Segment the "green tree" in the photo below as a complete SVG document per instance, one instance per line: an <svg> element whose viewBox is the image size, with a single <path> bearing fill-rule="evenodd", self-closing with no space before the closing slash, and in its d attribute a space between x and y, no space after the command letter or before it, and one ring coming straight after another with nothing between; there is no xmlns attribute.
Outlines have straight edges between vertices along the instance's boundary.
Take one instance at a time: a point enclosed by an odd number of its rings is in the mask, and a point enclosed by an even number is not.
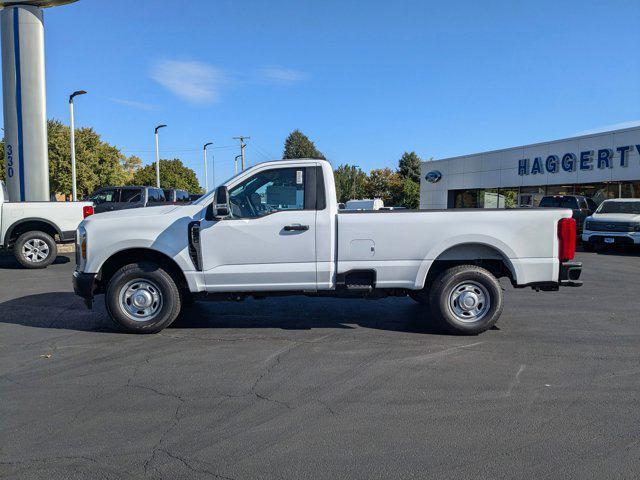
<svg viewBox="0 0 640 480"><path fill-rule="evenodd" d="M122 164L126 157L115 147L101 140L100 135L90 128L76 129L76 151L77 185L79 197L89 194L98 187L108 185L122 185L127 177ZM56 120L49 120L47 123L48 129L49 179L51 192L71 196L72 187L70 153L70 131L69 127ZM2 163L4 163L4 141L0 151Z"/></svg>
<svg viewBox="0 0 640 480"><path fill-rule="evenodd" d="M398 174L389 168L382 169L373 169L367 179L365 189L367 197L372 198L381 198L386 204L390 205L394 199L394 194L398 189L398 185L402 182Z"/></svg>
<svg viewBox="0 0 640 480"><path fill-rule="evenodd" d="M418 209L420 202L420 184L410 179L405 179L401 181L398 189L393 191L394 203L392 206L402 206L411 209Z"/></svg>
<svg viewBox="0 0 640 480"><path fill-rule="evenodd" d="M140 169L142 165L142 160L138 157L134 155L129 157L125 157L122 161L122 165L126 178L125 183L131 182L135 173Z"/></svg>
<svg viewBox="0 0 640 480"><path fill-rule="evenodd" d="M193 170L185 166L180 159L166 160L161 158L160 163L160 175L161 187L166 189L173 188L182 189L192 193L202 193L202 189ZM155 164L150 164L139 169L134 173L132 178L129 183L133 185L156 185L156 175Z"/></svg>
<svg viewBox="0 0 640 480"><path fill-rule="evenodd" d="M325 159L324 155L317 149L315 145L308 137L298 130L296 129L289 135L285 141L283 156L283 159L297 159L302 158Z"/></svg>
<svg viewBox="0 0 640 480"><path fill-rule="evenodd" d="M340 165L334 172L334 173L338 202L344 203L349 200L363 198L366 194L366 188L367 176L359 167L351 165Z"/></svg>
<svg viewBox="0 0 640 480"><path fill-rule="evenodd" d="M404 179L409 179L420 184L421 164L422 160L420 158L414 151L411 152L404 152L402 156L399 161L398 174Z"/></svg>

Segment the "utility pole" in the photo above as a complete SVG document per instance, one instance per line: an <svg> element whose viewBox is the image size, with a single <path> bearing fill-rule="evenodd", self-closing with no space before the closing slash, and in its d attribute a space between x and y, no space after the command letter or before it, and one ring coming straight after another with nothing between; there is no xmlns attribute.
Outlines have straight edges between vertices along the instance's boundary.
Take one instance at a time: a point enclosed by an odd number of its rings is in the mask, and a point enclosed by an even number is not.
<svg viewBox="0 0 640 480"><path fill-rule="evenodd" d="M206 150L208 146L213 145L213 142L209 142L204 145L203 149L204 155L204 174L205 188L205 192L209 192L208 174L207 159Z"/></svg>
<svg viewBox="0 0 640 480"><path fill-rule="evenodd" d="M234 137L232 138L240 141L241 154L242 162L242 171L244 171L245 167L245 160L244 149L246 145L244 142L245 139L249 139L252 137L244 136L240 136L238 137Z"/></svg>
<svg viewBox="0 0 640 480"><path fill-rule="evenodd" d="M234 160L234 171L237 176L238 170L238 159L242 157L242 155L237 155Z"/></svg>

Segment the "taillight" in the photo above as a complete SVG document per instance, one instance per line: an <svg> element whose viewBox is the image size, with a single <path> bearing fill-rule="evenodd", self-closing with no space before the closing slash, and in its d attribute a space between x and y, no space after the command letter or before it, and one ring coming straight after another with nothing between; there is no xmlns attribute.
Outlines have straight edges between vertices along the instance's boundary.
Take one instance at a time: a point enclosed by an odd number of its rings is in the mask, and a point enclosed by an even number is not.
<svg viewBox="0 0 640 480"><path fill-rule="evenodd" d="M572 260L575 256L576 246L576 221L572 218L564 218L559 221L558 226L559 251L558 256L560 261L564 262Z"/></svg>
<svg viewBox="0 0 640 480"><path fill-rule="evenodd" d="M84 206L83 209L83 218L86 218L94 214L94 207L92 206Z"/></svg>

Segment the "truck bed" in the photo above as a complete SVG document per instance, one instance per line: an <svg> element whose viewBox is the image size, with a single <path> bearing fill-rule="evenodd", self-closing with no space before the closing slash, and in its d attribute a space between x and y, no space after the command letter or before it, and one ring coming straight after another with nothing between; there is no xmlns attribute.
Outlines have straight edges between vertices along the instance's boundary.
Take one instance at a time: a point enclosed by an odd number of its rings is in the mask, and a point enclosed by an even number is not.
<svg viewBox="0 0 640 480"><path fill-rule="evenodd" d="M353 270L376 269L376 286L384 288L416 288L433 261L446 260L451 256L473 259L490 253L494 258L506 260L518 285L524 285L556 278L559 271L557 229L558 221L562 218L570 218L573 212L563 209L449 209L451 210L341 211L337 218L337 273L342 274Z"/></svg>

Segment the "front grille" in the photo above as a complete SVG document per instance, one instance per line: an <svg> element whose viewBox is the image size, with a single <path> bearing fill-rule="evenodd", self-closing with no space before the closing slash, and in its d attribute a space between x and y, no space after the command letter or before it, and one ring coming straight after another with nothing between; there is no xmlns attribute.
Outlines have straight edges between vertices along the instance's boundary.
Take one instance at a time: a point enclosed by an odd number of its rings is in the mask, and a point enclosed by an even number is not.
<svg viewBox="0 0 640 480"><path fill-rule="evenodd" d="M627 222L604 222L588 221L585 228L590 231L617 232L632 232L636 231L638 224Z"/></svg>

